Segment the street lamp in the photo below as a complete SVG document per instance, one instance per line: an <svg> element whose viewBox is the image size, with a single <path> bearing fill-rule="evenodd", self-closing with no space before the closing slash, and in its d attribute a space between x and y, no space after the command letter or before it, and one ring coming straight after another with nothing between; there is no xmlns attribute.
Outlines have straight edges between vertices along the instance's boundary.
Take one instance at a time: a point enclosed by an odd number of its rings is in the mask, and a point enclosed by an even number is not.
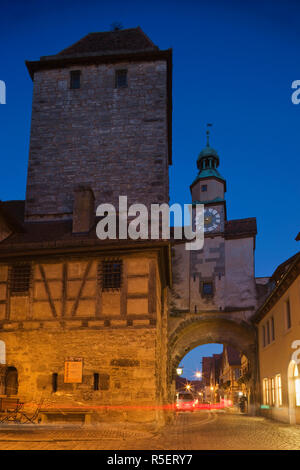
<svg viewBox="0 0 300 470"><path fill-rule="evenodd" d="M184 367L181 366L177 367L176 372L178 376L181 376L183 372L183 368Z"/></svg>
<svg viewBox="0 0 300 470"><path fill-rule="evenodd" d="M195 373L195 375L197 378L201 378L202 377L202 373L198 371Z"/></svg>

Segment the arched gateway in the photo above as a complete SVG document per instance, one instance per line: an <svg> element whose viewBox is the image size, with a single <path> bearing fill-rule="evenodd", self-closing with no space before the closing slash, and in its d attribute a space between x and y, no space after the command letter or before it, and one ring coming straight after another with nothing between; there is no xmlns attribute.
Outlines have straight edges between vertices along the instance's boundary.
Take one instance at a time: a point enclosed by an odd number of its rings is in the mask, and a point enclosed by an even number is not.
<svg viewBox="0 0 300 470"><path fill-rule="evenodd" d="M204 204L204 244L201 250L186 250L185 244L180 241L174 242L172 263L173 285L170 309L169 334L169 388L171 395L174 391L175 370L182 358L192 349L202 344L211 343L222 343L242 352L248 359L251 371L250 388L251 411L253 412L256 395L257 374L255 329L251 320L259 302L257 282L254 271L254 256L256 231L256 218L228 220L225 196L227 183L218 170L220 161L218 153L210 146L208 130L206 148L201 151L197 160L198 174L190 187L192 199L192 219L197 230L196 207L200 204Z"/></svg>
<svg viewBox="0 0 300 470"><path fill-rule="evenodd" d="M258 379L257 375L258 371L257 365L256 342L256 335L254 327L248 322L241 320L234 320L223 314L213 315L215 314L205 314L184 319L180 322L169 337L169 385L170 401L174 400L175 388L176 369L184 356L191 350L200 345L211 343L219 343L230 346L239 351L246 356L249 362L250 379L249 383L250 395L250 413L255 415L255 404L257 401L257 385Z"/></svg>

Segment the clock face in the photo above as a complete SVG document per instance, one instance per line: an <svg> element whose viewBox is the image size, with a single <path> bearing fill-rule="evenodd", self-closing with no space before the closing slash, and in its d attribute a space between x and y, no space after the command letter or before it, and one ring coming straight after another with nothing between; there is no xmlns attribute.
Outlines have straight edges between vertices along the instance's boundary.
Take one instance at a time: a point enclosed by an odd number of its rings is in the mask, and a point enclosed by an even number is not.
<svg viewBox="0 0 300 470"><path fill-rule="evenodd" d="M204 210L204 232L211 232L217 229L220 224L221 220L221 217L219 213L216 209L212 208L209 208ZM196 217L195 222L197 227L199 226L199 222Z"/></svg>

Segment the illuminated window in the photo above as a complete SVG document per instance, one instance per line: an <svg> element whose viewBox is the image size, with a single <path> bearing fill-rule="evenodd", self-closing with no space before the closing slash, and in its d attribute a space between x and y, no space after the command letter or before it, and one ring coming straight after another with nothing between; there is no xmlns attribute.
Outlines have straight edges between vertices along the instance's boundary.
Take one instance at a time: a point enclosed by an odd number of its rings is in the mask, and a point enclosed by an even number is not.
<svg viewBox="0 0 300 470"><path fill-rule="evenodd" d="M81 73L79 70L75 70L70 72L70 88L73 89L79 89L80 87L80 79Z"/></svg>
<svg viewBox="0 0 300 470"><path fill-rule="evenodd" d="M269 381L266 377L264 380L263 378L263 401L264 405L268 405L269 403Z"/></svg>
<svg viewBox="0 0 300 470"><path fill-rule="evenodd" d="M296 402L296 406L300 406L300 380L299 373L297 365L296 364L294 369L295 387L295 392Z"/></svg>
<svg viewBox="0 0 300 470"><path fill-rule="evenodd" d="M274 405L275 405L275 381L273 377L271 380L271 404Z"/></svg>
<svg viewBox="0 0 300 470"><path fill-rule="evenodd" d="M281 375L279 374L275 376L275 381L276 399L276 404L277 406L281 406L282 404L282 390L281 379Z"/></svg>

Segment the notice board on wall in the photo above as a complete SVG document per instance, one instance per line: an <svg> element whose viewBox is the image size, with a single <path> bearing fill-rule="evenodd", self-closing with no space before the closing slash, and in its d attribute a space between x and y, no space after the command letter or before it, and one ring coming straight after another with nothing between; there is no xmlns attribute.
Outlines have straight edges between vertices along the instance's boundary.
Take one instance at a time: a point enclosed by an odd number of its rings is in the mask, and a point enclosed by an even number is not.
<svg viewBox="0 0 300 470"><path fill-rule="evenodd" d="M83 362L82 358L72 358L65 360L64 379L64 383L82 383L82 378Z"/></svg>

